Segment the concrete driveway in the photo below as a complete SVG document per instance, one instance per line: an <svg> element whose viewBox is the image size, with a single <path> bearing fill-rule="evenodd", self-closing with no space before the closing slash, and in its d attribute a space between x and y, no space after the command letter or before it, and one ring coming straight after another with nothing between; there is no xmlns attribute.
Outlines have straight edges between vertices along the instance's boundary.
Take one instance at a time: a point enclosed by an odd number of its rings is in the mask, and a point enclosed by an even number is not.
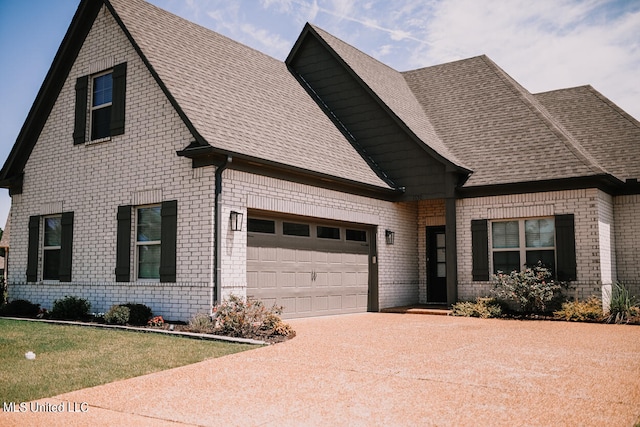
<svg viewBox="0 0 640 427"><path fill-rule="evenodd" d="M491 426L605 426L633 426L640 418L640 326L534 321L490 320L405 314L366 314L292 320L298 336L290 341L162 372L69 393L40 401L63 405L78 412L50 413L0 413L0 425L81 425L174 426L179 425L218 426L318 426L339 425L362 426L451 426L468 425Z"/></svg>

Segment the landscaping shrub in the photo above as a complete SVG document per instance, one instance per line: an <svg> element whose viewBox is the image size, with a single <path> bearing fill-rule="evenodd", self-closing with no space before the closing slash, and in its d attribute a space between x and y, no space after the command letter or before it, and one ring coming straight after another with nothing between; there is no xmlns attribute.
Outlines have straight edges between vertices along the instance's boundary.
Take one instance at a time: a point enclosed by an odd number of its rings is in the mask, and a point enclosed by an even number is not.
<svg viewBox="0 0 640 427"><path fill-rule="evenodd" d="M640 315L640 309L637 305L635 297L631 295L629 291L624 284L619 283L615 283L610 300L610 305L608 315L606 319L607 323L627 323L631 317L638 316Z"/></svg>
<svg viewBox="0 0 640 427"><path fill-rule="evenodd" d="M203 313L198 313L189 320L188 329L189 331L197 333L212 333L214 329L214 323L210 315Z"/></svg>
<svg viewBox="0 0 640 427"><path fill-rule="evenodd" d="M21 299L17 299L1 306L0 309L0 315L6 316L27 317L36 317L40 310L40 305L32 303L30 301Z"/></svg>
<svg viewBox="0 0 640 427"><path fill-rule="evenodd" d="M152 311L147 305L141 304L128 303L126 304L122 304L122 306L129 308L130 311L128 323L131 325L140 326L146 325L149 320L152 316Z"/></svg>
<svg viewBox="0 0 640 427"><path fill-rule="evenodd" d="M215 308L215 327L214 332L224 335L235 337L253 338L277 335L286 336L290 336L294 334L293 330L286 324L281 321L280 316L282 308L274 305L271 309L267 309L262 301L249 299L245 300L233 295L229 299L224 301Z"/></svg>
<svg viewBox="0 0 640 427"><path fill-rule="evenodd" d="M53 307L50 313L51 318L55 319L70 320L80 320L86 318L88 315L91 304L85 299L72 296L65 296L64 298L55 300Z"/></svg>
<svg viewBox="0 0 640 427"><path fill-rule="evenodd" d="M600 299L594 296L585 301L572 301L563 303L561 309L553 313L555 318L570 321L600 321L605 317L602 308L602 303Z"/></svg>
<svg viewBox="0 0 640 427"><path fill-rule="evenodd" d="M485 318L494 318L502 316L502 307L496 299L484 297L478 297L475 302L460 302L453 305L451 314L454 316L474 317Z"/></svg>
<svg viewBox="0 0 640 427"><path fill-rule="evenodd" d="M553 281L551 272L540 263L535 266L526 268L521 272L514 271L509 274L505 274L501 272L493 276L495 282L495 286L492 292L495 297L502 300L515 302L519 307L521 312L527 314L549 312L554 302L557 302L561 297L562 288L567 286L564 282Z"/></svg>
<svg viewBox="0 0 640 427"><path fill-rule="evenodd" d="M124 325L129 321L130 315L130 309L123 305L113 305L104 316L105 323Z"/></svg>

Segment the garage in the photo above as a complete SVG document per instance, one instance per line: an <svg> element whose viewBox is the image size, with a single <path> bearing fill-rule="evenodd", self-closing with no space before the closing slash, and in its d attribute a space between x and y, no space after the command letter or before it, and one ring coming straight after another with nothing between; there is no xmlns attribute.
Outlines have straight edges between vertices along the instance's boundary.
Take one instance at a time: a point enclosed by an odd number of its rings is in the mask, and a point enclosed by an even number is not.
<svg viewBox="0 0 640 427"><path fill-rule="evenodd" d="M267 306L275 304L283 307L283 318L292 318L362 312L377 309L377 291L370 292L375 270L372 242L373 228L362 225L324 221L302 217L273 217L250 214L247 223L247 297L263 300Z"/></svg>

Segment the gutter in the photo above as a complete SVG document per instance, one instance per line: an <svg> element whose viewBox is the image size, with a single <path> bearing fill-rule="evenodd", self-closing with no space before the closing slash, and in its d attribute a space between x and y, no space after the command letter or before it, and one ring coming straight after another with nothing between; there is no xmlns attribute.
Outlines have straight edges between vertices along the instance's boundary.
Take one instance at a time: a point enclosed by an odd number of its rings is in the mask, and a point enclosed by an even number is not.
<svg viewBox="0 0 640 427"><path fill-rule="evenodd" d="M213 313L213 306L221 300L221 288L220 284L221 272L221 262L219 254L221 253L221 236L222 232L221 219L221 207L219 201L220 195L222 191L222 174L228 167L232 160L232 156L227 156L225 160L216 168L214 181L214 205L212 211L212 238L210 270L211 270L210 289L210 306Z"/></svg>

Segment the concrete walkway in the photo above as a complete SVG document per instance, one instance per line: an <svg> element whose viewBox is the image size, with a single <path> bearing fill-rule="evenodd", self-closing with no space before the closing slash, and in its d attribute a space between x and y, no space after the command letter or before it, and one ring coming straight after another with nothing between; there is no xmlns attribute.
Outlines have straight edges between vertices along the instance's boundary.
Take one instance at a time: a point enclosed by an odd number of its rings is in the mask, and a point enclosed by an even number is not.
<svg viewBox="0 0 640 427"><path fill-rule="evenodd" d="M338 425L361 426L457 426L462 425L495 426L633 426L640 418L640 326L534 321L490 320L405 314L363 314L294 320L290 322L299 335L290 341L162 372L69 393L38 402L64 406L64 413L0 413L0 425L68 426L79 425L173 426L182 425L215 426L325 426Z"/></svg>

